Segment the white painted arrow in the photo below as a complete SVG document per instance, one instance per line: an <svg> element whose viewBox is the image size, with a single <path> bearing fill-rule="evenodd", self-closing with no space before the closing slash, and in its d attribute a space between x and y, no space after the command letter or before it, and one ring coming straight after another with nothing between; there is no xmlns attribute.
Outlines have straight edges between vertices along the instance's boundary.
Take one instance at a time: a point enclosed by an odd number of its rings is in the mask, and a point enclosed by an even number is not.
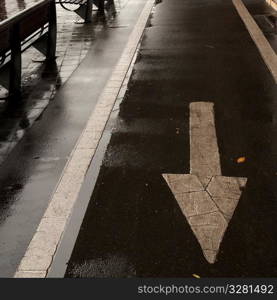
<svg viewBox="0 0 277 300"><path fill-rule="evenodd" d="M213 103L203 102L195 102L190 104L190 174L162 174L175 197L183 213L187 219L203 251L204 256L209 263L214 263L222 240L225 232L240 198L242 189L246 186L247 178L237 177L226 177L221 175L221 168L215 127Z"/></svg>

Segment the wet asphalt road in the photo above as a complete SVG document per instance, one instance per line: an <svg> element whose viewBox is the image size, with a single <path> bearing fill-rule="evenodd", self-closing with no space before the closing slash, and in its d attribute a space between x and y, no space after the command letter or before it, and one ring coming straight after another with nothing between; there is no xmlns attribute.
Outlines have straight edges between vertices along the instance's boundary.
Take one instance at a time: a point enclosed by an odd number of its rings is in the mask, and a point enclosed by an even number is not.
<svg viewBox="0 0 277 300"><path fill-rule="evenodd" d="M231 1L203 0L163 0L157 6L145 33L126 96L121 104L118 118L77 241L67 269L66 277L191 277L193 273L205 277L277 277L277 229L275 225L277 217L277 191L276 187L277 173L277 90L273 79L251 38L246 30ZM162 173L189 174L189 104L196 101L207 101L215 103L215 122L223 176L248 177L248 182L226 232L215 264L211 265L204 258L199 245L169 188L162 177ZM236 163L238 157L245 157L246 161L241 164ZM247 0L249 10L254 9Z"/></svg>

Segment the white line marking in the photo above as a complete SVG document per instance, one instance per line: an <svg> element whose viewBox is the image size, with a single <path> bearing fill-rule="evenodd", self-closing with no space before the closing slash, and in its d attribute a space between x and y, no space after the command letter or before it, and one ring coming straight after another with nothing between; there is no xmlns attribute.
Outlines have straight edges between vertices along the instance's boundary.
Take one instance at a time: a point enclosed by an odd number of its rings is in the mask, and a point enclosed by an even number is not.
<svg viewBox="0 0 277 300"><path fill-rule="evenodd" d="M257 47L264 61L271 73L275 81L276 84L277 82L277 56L262 32L244 5L241 0L232 0L234 5L237 10L237 11L244 23L250 35Z"/></svg>
<svg viewBox="0 0 277 300"><path fill-rule="evenodd" d="M241 189L246 186L247 178L234 178L221 176L221 170L219 153L214 120L214 116L213 103L203 102L190 103L190 174L163 174L163 176L169 186L183 213L191 227L201 247L206 260L210 263L214 263L224 235L241 195Z"/></svg>
<svg viewBox="0 0 277 300"><path fill-rule="evenodd" d="M196 175L205 187L211 179L212 176L217 175L221 175L220 159L219 154L214 120L213 103L206 103L190 103L190 149L191 153L190 164L190 173Z"/></svg>
<svg viewBox="0 0 277 300"><path fill-rule="evenodd" d="M29 246L14 276L17 278L42 277L43 278L47 276L47 272L50 266L74 205L77 199L88 168L110 115L123 81L134 56L148 19L154 4L154 0L148 0L137 22L120 59L103 91L91 116L70 157L47 209Z"/></svg>

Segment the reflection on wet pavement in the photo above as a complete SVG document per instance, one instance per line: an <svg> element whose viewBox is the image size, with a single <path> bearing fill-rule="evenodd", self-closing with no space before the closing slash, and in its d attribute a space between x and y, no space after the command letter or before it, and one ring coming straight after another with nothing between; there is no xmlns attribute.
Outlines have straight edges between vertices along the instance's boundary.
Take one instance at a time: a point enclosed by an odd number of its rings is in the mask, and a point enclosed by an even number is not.
<svg viewBox="0 0 277 300"><path fill-rule="evenodd" d="M78 17L75 13L66 11L57 4L58 26L57 57L56 64L48 65L32 62L43 58L35 49L30 48L23 53L23 104L14 108L6 106L4 102L0 104L0 156L3 163L0 167L1 174L0 179L0 271L1 277L12 276L21 257L24 253L31 237L48 202L71 152L102 89L128 37L121 36L121 33L129 32L129 28L110 29L110 24L121 24L122 20L130 17L130 11L121 11L129 1L115 1L115 6L118 12L116 17L106 10L106 18L98 18L95 12L92 24L75 24L74 22ZM66 86L64 86L73 72L83 73L87 68L84 58L92 64L90 81L94 82L94 77L98 85L90 85L91 98L82 97L82 88L74 88L74 84L69 84L78 81L78 75L73 76ZM119 51L109 51L115 45L113 37L117 36L119 41L115 46ZM99 64L105 64L104 72L98 71ZM87 84L81 79L79 87ZM101 57L107 52L104 57L110 56L108 60ZM82 66L77 68L82 61Z"/></svg>
<svg viewBox="0 0 277 300"><path fill-rule="evenodd" d="M93 41L95 41L97 33L103 30L114 18L114 9L119 13L129 0L114 0L114 6L110 5L106 11L106 19L97 19L96 13L91 24L82 25L74 23L76 15L63 9L60 5L57 5L58 35L57 44L57 56L56 63L51 65L47 65L35 62L43 59L43 55L33 48L23 53L22 72L22 77L23 101L22 105L14 107L6 106L4 101L0 102L0 166L18 142L24 135L26 129L30 128L34 122L38 120L42 113L54 97L57 91L69 78L85 57ZM3 17L3 11L7 11L9 16L15 13L33 3L39 1L26 0L8 1L0 0L0 12ZM0 86L0 97L6 94L6 90Z"/></svg>
<svg viewBox="0 0 277 300"><path fill-rule="evenodd" d="M41 1L42 0L0 0L0 21L2 21L6 19L11 17L16 14L20 11L25 9L34 4Z"/></svg>
<svg viewBox="0 0 277 300"><path fill-rule="evenodd" d="M4 20L13 16L19 12L31 6L36 3L43 1L41 0L0 0L0 22ZM115 0L114 2L117 9L121 8L125 5L128 0ZM110 2L112 1L107 1Z"/></svg>

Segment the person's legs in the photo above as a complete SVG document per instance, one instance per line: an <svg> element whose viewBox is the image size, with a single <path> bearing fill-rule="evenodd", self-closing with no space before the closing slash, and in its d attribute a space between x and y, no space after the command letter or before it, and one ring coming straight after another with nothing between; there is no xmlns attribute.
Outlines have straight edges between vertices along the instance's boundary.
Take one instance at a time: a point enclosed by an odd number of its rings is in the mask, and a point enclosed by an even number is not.
<svg viewBox="0 0 277 300"><path fill-rule="evenodd" d="M104 0L98 0L98 12L103 13L104 13Z"/></svg>

